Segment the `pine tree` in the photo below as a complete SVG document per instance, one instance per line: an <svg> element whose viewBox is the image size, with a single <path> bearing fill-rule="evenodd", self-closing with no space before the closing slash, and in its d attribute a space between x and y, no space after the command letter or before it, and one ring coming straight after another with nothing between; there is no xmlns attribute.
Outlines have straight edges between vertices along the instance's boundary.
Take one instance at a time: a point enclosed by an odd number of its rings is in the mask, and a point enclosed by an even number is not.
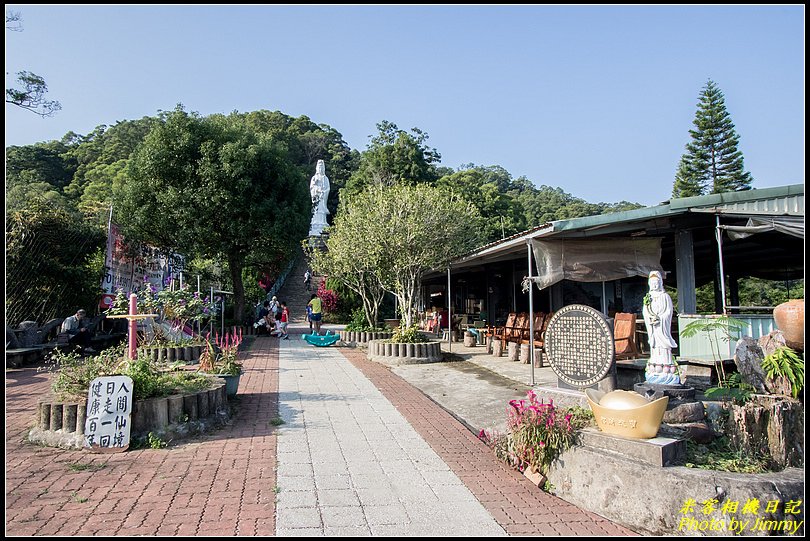
<svg viewBox="0 0 810 541"><path fill-rule="evenodd" d="M751 188L752 178L749 172L744 170L742 153L738 149L739 139L726 108L723 94L713 81L709 80L701 94L694 122L695 129L689 131L692 139L686 146L687 151L682 157L677 171L673 188L673 197L686 197L711 193L746 190Z"/></svg>

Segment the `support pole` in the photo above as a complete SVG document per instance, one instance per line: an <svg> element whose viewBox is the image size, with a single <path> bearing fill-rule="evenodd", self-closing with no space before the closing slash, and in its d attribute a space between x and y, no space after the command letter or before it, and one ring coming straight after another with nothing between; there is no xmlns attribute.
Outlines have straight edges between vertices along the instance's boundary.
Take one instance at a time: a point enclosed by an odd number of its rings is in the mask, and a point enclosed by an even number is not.
<svg viewBox="0 0 810 541"><path fill-rule="evenodd" d="M530 240L527 243L528 267L529 289L529 327L530 332L529 337L529 359L531 367L531 385L535 386L535 369L534 330L534 317L533 294L534 285L532 281L532 245Z"/></svg>
<svg viewBox="0 0 810 541"><path fill-rule="evenodd" d="M448 352L452 352L452 306L451 287L451 283L450 266L448 266L447 273L447 289L448 293L447 297L448 319Z"/></svg>
<svg viewBox="0 0 810 541"><path fill-rule="evenodd" d="M129 360L135 360L137 356L137 323L136 319L132 318L129 321L128 352ZM137 297L134 293L130 295L129 311L129 315L133 316L137 314Z"/></svg>
<svg viewBox="0 0 810 541"><path fill-rule="evenodd" d="M724 315L727 313L726 307L725 278L722 247L722 232L720 225L719 215L716 215L716 236L718 251L720 274L720 283L722 306L722 311Z"/></svg>

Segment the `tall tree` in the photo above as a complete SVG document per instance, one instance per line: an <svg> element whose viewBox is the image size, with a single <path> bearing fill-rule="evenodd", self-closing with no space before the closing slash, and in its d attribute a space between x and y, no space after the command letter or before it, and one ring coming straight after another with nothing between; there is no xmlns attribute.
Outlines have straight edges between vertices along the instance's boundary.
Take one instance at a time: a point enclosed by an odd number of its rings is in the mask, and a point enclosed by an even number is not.
<svg viewBox="0 0 810 541"><path fill-rule="evenodd" d="M363 258L362 268L369 269L383 287L397 297L402 317L406 325L412 325L419 286L424 273L432 269L445 267L450 260L475 248L479 244L480 217L475 207L462 199L439 188L421 183L414 185L371 186L366 190L347 200L343 210L348 216L345 220L341 218L336 221L332 234L341 237L352 238L353 242L328 244L330 251L343 250L344 254L330 256L339 260L354 257Z"/></svg>
<svg viewBox="0 0 810 541"><path fill-rule="evenodd" d="M203 117L187 113L180 107L163 115L160 122L149 134L133 156L129 171L129 178L118 195L122 212L117 215L136 237L164 248L202 257L215 257L227 262L234 290L235 316L240 321L244 316L244 294L243 269L266 253L283 249L291 253L306 235L310 211L310 204L306 181L299 170L290 163L284 145L266 133L258 133L238 114Z"/></svg>
<svg viewBox="0 0 810 541"><path fill-rule="evenodd" d="M749 172L744 170L742 151L738 150L739 138L726 107L723 94L714 82L709 80L701 93L694 122L695 129L689 132L692 139L686 146L687 152L681 157L673 188L673 197L686 197L711 193L718 193L750 189L753 180Z"/></svg>
<svg viewBox="0 0 810 541"><path fill-rule="evenodd" d="M398 128L396 124L385 120L377 124L378 134L372 138L367 150L361 154L359 167L350 178L345 190L348 195L357 194L369 186L376 185L388 186L398 184L434 183L439 177L437 166L442 157L436 149L427 146L428 135L417 128L412 128L410 133Z"/></svg>

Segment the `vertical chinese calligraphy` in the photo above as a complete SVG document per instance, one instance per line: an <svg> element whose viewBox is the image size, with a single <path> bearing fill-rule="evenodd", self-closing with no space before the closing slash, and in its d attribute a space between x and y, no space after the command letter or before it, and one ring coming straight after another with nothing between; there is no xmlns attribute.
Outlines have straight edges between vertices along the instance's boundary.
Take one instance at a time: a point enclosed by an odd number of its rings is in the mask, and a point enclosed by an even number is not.
<svg viewBox="0 0 810 541"><path fill-rule="evenodd" d="M133 383L130 377L124 376L106 376L94 379L89 388L87 406L87 413L85 427L85 446L94 449L115 452L123 451L128 448L130 440L130 415L132 410L133 390Z"/></svg>

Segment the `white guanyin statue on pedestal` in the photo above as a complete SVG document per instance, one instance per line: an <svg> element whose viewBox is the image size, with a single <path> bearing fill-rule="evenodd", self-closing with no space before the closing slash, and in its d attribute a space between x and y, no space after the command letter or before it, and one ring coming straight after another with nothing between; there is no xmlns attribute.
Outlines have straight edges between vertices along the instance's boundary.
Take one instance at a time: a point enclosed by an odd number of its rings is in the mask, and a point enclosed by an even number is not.
<svg viewBox="0 0 810 541"><path fill-rule="evenodd" d="M651 354L646 367L646 382L656 384L677 385L681 383L677 367L672 358L672 348L677 347L677 343L673 339L670 331L673 314L673 303L671 297L664 289L662 275L657 271L652 271L649 275L649 293L645 296L643 306L643 316L648 336Z"/></svg>
<svg viewBox="0 0 810 541"><path fill-rule="evenodd" d="M316 167L316 174L311 178L310 187L311 200L313 205L313 212L309 236L319 236L323 233L323 229L328 227L327 218L328 213L327 204L330 188L330 183L328 178L325 173L325 164L323 160L318 160Z"/></svg>

